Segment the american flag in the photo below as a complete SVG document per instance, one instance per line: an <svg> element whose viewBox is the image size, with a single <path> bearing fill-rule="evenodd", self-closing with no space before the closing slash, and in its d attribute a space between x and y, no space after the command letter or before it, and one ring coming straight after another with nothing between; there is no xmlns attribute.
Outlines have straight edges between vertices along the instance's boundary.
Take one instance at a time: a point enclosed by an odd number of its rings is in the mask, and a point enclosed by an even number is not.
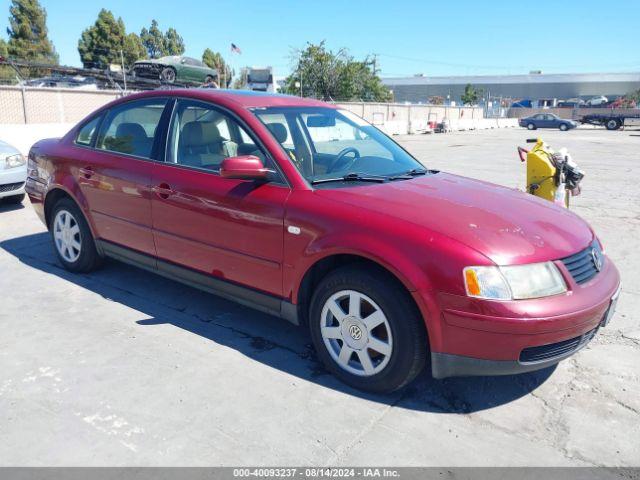
<svg viewBox="0 0 640 480"><path fill-rule="evenodd" d="M231 43L231 52L234 53L240 54L242 53L240 48L233 43Z"/></svg>

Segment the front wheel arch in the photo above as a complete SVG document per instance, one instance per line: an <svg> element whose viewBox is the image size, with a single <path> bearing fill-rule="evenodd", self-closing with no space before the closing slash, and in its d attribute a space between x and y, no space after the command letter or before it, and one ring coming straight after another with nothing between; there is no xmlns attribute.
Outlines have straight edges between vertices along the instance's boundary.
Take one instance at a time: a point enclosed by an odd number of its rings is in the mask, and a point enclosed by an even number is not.
<svg viewBox="0 0 640 480"><path fill-rule="evenodd" d="M353 265L362 266L388 278L408 293L418 312L422 312L411 294L412 286L407 284L391 271L379 263L364 256L355 254L332 254L318 260L307 269L300 282L296 298L298 315L301 325L308 325L308 312L311 300L316 286L331 272L347 265ZM425 324L426 329L426 319L423 319Z"/></svg>

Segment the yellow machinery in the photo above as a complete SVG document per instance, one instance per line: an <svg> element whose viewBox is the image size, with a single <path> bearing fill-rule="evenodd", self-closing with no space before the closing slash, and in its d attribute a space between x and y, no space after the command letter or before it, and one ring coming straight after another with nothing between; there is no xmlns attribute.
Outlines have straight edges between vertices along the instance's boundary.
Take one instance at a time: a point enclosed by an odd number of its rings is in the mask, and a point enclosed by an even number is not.
<svg viewBox="0 0 640 480"><path fill-rule="evenodd" d="M565 149L561 149L560 152L554 152L541 138L536 139L528 139L526 143L534 143L533 149L528 150L518 146L518 151L521 161L526 162L527 172L527 181L526 191L531 194L562 205L568 208L570 195L579 195L580 191L579 184L584 174L571 159Z"/></svg>

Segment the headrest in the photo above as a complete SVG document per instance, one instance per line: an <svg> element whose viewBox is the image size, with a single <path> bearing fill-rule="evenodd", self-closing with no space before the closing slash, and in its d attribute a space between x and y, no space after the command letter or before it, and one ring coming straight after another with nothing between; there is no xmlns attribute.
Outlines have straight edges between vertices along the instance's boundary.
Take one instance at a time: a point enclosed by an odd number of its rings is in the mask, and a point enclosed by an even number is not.
<svg viewBox="0 0 640 480"><path fill-rule="evenodd" d="M180 138L180 144L195 147L210 145L216 143L220 143L222 140L219 130L214 123L210 122L193 121L188 123L183 126Z"/></svg>
<svg viewBox="0 0 640 480"><path fill-rule="evenodd" d="M144 129L140 124L134 123L125 123L118 124L116 131L116 138L131 137L135 140L147 139L146 131Z"/></svg>
<svg viewBox="0 0 640 480"><path fill-rule="evenodd" d="M284 124L280 123L274 123L270 123L266 124L267 128L269 129L278 143L282 144L287 141L288 134L287 130Z"/></svg>

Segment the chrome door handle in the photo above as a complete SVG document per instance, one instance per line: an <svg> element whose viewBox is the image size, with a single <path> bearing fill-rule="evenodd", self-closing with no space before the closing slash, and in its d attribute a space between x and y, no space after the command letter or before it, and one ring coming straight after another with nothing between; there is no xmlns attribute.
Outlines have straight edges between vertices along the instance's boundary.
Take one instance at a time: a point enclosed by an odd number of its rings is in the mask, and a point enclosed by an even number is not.
<svg viewBox="0 0 640 480"><path fill-rule="evenodd" d="M161 184L153 187L152 190L161 198L165 199L174 194L175 192L168 184L164 183Z"/></svg>

